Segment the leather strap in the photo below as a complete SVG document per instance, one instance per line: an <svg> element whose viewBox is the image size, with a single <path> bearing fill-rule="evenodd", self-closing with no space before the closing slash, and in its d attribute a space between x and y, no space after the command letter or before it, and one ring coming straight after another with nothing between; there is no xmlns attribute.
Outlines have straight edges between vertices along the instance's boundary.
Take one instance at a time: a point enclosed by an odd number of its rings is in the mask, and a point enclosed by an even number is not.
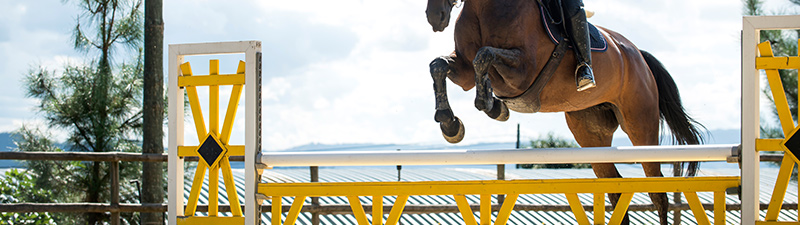
<svg viewBox="0 0 800 225"><path fill-rule="evenodd" d="M543 89L555 72L563 58L567 49L567 39L556 44L555 48L542 70L541 70L531 86L523 93L517 97L505 98L499 98L504 101L509 108L515 111L527 113L534 113L539 111L541 107L540 102L540 95Z"/></svg>

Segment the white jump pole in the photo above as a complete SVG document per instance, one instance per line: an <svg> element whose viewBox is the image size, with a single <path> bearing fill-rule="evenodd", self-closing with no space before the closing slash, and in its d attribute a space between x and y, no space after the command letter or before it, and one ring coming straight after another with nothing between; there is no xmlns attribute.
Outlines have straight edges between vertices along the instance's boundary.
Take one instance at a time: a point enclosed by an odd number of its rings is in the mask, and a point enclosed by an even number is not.
<svg viewBox="0 0 800 225"><path fill-rule="evenodd" d="M455 165L545 163L609 163L632 162L671 162L694 161L726 161L728 157L738 154L738 144L736 145L698 145L664 146L603 147L589 148L518 149L504 150L424 150L402 151L342 151L320 152L262 152L261 163L274 167L289 166L369 166L392 165Z"/></svg>

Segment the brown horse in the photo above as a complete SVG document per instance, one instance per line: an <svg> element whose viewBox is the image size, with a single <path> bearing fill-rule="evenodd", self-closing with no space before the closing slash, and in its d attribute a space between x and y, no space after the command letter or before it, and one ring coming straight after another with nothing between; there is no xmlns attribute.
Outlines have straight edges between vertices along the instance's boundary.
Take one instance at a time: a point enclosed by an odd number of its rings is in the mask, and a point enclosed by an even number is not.
<svg viewBox="0 0 800 225"><path fill-rule="evenodd" d="M634 145L659 145L660 124L666 120L676 144L699 144L702 140L700 133L701 125L687 115L682 106L677 88L672 78L660 62L650 54L640 50L630 41L618 33L598 26L608 45L606 52L592 52L593 65L598 87L581 92L576 91L574 78L575 58L572 51L565 51L563 63L553 68L552 79L536 82L556 46L544 30L537 1L527 0L470 0L463 2L463 8L455 25L455 51L448 56L439 57L431 62L430 68L434 83L436 106L435 120L439 122L444 137L451 143L458 143L464 137L464 126L450 108L445 87L445 76L465 90L476 88L475 106L494 119L504 121L509 117L508 109L524 113L547 112L565 112L567 123L577 142L584 147L611 146L613 133L620 126ZM434 31L441 31L448 26L451 11L457 0L428 0L427 17ZM613 163L595 163L591 166L598 178L621 177ZM666 224L668 200L665 193L651 193L650 197L658 210L662 224ZM644 171L647 177L662 177L660 163L642 163ZM608 194L615 206L620 194ZM623 223L628 224L627 214ZM692 171L696 163L689 166Z"/></svg>

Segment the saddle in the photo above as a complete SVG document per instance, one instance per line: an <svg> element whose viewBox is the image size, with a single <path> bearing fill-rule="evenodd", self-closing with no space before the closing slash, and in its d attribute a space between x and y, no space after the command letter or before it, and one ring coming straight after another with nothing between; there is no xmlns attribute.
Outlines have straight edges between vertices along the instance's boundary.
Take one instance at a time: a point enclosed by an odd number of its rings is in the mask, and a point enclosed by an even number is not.
<svg viewBox="0 0 800 225"><path fill-rule="evenodd" d="M553 43L556 44L568 38L568 34L565 30L563 18L560 1L546 1L538 0L540 12L545 30ZM592 52L605 52L608 46L605 40L596 27L592 24L588 23L590 38L590 44ZM570 49L572 47L570 43L569 45Z"/></svg>

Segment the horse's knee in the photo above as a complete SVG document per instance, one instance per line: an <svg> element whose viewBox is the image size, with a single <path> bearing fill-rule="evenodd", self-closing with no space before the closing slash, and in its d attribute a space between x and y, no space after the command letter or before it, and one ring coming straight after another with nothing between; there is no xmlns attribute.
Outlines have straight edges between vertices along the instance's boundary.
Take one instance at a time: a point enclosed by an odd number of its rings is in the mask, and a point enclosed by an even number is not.
<svg viewBox="0 0 800 225"><path fill-rule="evenodd" d="M446 56L441 56L443 57L438 57L432 61L429 65L430 68L430 72L432 76L435 80L443 80L446 76L450 69L449 64L449 58Z"/></svg>
<svg viewBox="0 0 800 225"><path fill-rule="evenodd" d="M485 46L483 47L482 47L477 51L475 59L473 60L473 64L477 72L478 71L483 71L485 72L496 57L496 55L494 51L493 52L493 47Z"/></svg>

